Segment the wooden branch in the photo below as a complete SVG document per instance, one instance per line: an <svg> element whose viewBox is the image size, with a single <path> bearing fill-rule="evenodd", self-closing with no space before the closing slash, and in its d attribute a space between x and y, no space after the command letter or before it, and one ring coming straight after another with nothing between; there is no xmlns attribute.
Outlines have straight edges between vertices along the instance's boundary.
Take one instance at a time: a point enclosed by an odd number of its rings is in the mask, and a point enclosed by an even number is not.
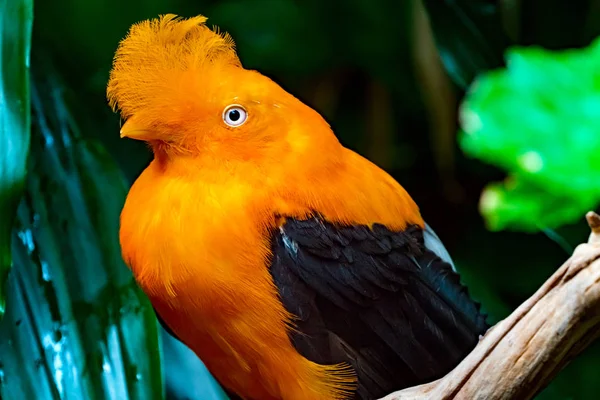
<svg viewBox="0 0 600 400"><path fill-rule="evenodd" d="M443 378L427 384L405 389L386 396L383 400L399 400L424 399L441 400L448 399L463 400L531 399L552 380L567 363L600 336L600 216L590 211L586 216L591 232L588 243L579 245L571 256L531 298L526 301L508 317L494 326L485 334L472 352L452 371Z"/></svg>

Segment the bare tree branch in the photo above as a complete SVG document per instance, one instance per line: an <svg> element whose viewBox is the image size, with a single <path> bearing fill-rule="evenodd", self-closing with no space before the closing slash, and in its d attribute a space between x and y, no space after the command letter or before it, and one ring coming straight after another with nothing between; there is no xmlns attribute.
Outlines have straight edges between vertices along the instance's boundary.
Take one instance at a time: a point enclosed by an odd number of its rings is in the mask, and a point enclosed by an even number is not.
<svg viewBox="0 0 600 400"><path fill-rule="evenodd" d="M476 347L454 370L441 379L427 384L405 389L387 396L383 400L433 399L437 400L454 399L476 400L521 399L531 399L553 379L566 364L593 342L600 334L600 216L590 211L586 216L591 232L588 243L579 245L572 256L561 266L539 290L508 317L494 326L485 334Z"/></svg>

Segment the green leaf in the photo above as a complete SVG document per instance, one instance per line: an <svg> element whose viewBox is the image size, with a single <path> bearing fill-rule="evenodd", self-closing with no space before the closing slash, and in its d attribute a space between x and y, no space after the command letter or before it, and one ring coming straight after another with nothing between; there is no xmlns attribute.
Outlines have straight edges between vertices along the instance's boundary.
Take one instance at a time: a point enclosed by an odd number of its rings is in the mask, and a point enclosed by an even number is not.
<svg viewBox="0 0 600 400"><path fill-rule="evenodd" d="M43 74L35 75L32 91L33 125L29 171L24 199L20 205L13 240L14 267L10 275L6 317L0 326L0 397L6 400L34 399L41 400L63 398L87 400L92 399L163 399L159 330L153 311L146 297L136 285L130 272L121 260L118 239L119 215L127 189L123 176L101 146L82 137L63 97L65 90L52 71L46 65Z"/></svg>
<svg viewBox="0 0 600 400"><path fill-rule="evenodd" d="M5 287L7 275L11 265L10 234L17 205L21 196L26 173L26 162L29 149L30 123L29 92L29 60L32 25L32 0L0 0L0 217L0 320L5 312Z"/></svg>
<svg viewBox="0 0 600 400"><path fill-rule="evenodd" d="M580 220L584 212L595 208L596 202L587 198L571 197L549 192L542 187L537 186L534 182L528 182L521 179L512 178L504 182L489 184L483 191L480 202L480 211L485 219L488 229L495 231L510 229L528 232L536 232L551 227L557 227L565 223Z"/></svg>
<svg viewBox="0 0 600 400"><path fill-rule="evenodd" d="M511 184L489 186L482 200L482 211L491 229L515 229L533 231L545 228L553 228L578 220L587 211L596 207L600 202L600 136L597 131L600 124L600 40L596 40L589 48L556 52L534 47L511 49L507 54L508 68L484 74L476 81L462 106L461 115L463 131L460 138L462 149L469 155L503 168L509 173Z"/></svg>
<svg viewBox="0 0 600 400"><path fill-rule="evenodd" d="M503 28L497 1L487 0L423 0L429 16L431 26L442 61L450 77L461 88L466 89L478 74L490 69L497 68L503 65L503 53L510 42Z"/></svg>

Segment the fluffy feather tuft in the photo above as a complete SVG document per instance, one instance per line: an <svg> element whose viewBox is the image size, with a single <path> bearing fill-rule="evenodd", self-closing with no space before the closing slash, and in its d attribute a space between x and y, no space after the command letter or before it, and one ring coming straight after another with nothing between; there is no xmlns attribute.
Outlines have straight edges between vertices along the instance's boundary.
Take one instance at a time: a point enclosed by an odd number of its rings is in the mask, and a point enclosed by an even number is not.
<svg viewBox="0 0 600 400"><path fill-rule="evenodd" d="M215 71L222 71L228 67L242 67L235 50L234 42L230 35L212 30L205 25L207 18L202 15L187 19L171 14L165 14L156 19L147 20L133 25L126 36L121 42L116 52L107 89L107 96L111 107L115 110L120 110L122 117L127 118L140 112L149 115L171 105L185 97L186 92L191 96L194 92L188 89L192 86L196 89Z"/></svg>

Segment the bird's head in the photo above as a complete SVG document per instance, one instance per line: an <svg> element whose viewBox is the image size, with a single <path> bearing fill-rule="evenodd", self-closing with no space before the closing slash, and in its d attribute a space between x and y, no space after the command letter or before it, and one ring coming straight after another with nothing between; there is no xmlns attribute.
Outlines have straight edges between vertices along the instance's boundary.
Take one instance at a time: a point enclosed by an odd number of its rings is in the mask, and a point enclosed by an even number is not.
<svg viewBox="0 0 600 400"><path fill-rule="evenodd" d="M233 157L251 157L270 147L272 143L281 143L287 139L288 145L303 147L306 137L316 135L315 131L329 131L327 123L314 111L286 92L275 82L255 71L244 69L235 51L233 40L230 36L208 28L205 24L206 18L202 16L186 19L179 18L174 15L164 15L157 19L141 22L132 26L127 36L121 42L116 52L107 90L110 105L120 112L125 122L121 129L121 136L149 142L155 149L163 149L174 154L181 153L217 152Z"/></svg>

